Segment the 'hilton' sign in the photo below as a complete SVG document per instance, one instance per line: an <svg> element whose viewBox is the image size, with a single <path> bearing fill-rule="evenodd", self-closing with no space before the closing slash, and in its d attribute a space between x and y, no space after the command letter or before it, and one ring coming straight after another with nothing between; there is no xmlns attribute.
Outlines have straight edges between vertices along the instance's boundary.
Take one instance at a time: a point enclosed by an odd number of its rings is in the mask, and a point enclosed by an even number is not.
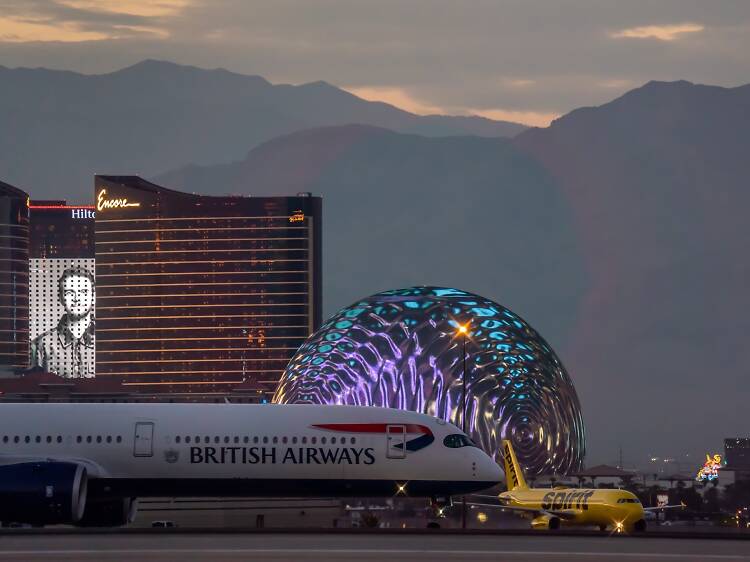
<svg viewBox="0 0 750 562"><path fill-rule="evenodd" d="M76 219L95 219L95 211L88 209L71 209L71 218Z"/></svg>

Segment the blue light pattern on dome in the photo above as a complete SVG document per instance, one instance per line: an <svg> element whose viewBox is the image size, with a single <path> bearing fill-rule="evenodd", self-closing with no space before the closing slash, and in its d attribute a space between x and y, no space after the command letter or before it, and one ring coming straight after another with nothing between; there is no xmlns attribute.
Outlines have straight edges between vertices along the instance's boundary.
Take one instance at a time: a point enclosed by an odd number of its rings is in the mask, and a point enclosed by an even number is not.
<svg viewBox="0 0 750 562"><path fill-rule="evenodd" d="M391 407L427 413L461 426L462 394L462 336L457 334L457 327L468 323L470 327L466 342L467 432L482 448L499 459L500 439L510 438L529 477L549 473L565 474L580 469L585 451L584 428L578 399L571 380L560 361L542 337L521 318L501 305L476 295L455 289L432 287L413 287L380 293L360 301L333 316L303 344L289 364L277 388L274 401L281 403L340 404Z"/></svg>

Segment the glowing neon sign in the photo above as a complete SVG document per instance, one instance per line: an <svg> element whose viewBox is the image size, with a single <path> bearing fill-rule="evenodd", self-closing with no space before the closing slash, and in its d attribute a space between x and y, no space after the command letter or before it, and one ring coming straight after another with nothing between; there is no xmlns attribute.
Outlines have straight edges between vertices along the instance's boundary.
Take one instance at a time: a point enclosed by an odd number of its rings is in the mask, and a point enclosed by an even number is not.
<svg viewBox="0 0 750 562"><path fill-rule="evenodd" d="M293 214L289 217L289 221L290 223L299 222L303 222L305 217L304 213L300 210L297 210L293 212Z"/></svg>
<svg viewBox="0 0 750 562"><path fill-rule="evenodd" d="M106 189L101 189L97 196L97 210L100 211L108 209L131 207L140 207L140 202L129 202L128 199L124 198L106 199Z"/></svg>
<svg viewBox="0 0 750 562"><path fill-rule="evenodd" d="M706 461L703 466L699 470L696 477L696 481L712 481L718 478L718 472L722 465L722 457L718 454L714 454L712 458L709 454L706 454Z"/></svg>

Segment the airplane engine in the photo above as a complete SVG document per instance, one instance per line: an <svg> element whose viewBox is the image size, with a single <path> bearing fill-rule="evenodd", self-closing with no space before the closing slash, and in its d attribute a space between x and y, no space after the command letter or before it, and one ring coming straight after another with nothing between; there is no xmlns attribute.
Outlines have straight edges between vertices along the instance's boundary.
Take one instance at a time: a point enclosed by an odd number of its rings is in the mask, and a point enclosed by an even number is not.
<svg viewBox="0 0 750 562"><path fill-rule="evenodd" d="M84 466L78 464L65 462L27 462L0 467L0 520L4 523L26 523L34 525L59 524L77 523L83 515L87 497L87 472Z"/></svg>
<svg viewBox="0 0 750 562"><path fill-rule="evenodd" d="M558 517L543 515L533 519L531 524L533 529L544 529L555 530L560 528L560 520Z"/></svg>
<svg viewBox="0 0 750 562"><path fill-rule="evenodd" d="M137 512L137 498L120 498L101 500L94 498L90 498L86 504L83 516L76 524L76 526L85 527L114 527L123 526L133 522Z"/></svg>

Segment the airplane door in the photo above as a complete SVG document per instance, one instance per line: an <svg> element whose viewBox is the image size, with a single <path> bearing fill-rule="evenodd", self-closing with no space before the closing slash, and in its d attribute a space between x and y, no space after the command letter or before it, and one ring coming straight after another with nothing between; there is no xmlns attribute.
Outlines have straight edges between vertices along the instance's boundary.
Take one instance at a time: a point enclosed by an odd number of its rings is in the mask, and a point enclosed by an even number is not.
<svg viewBox="0 0 750 562"><path fill-rule="evenodd" d="M149 457L153 456L153 441L154 423L150 422L137 422L135 426L134 453L134 457Z"/></svg>
<svg viewBox="0 0 750 562"><path fill-rule="evenodd" d="M387 458L396 459L402 459L406 457L406 429L405 425L386 425L387 443Z"/></svg>

